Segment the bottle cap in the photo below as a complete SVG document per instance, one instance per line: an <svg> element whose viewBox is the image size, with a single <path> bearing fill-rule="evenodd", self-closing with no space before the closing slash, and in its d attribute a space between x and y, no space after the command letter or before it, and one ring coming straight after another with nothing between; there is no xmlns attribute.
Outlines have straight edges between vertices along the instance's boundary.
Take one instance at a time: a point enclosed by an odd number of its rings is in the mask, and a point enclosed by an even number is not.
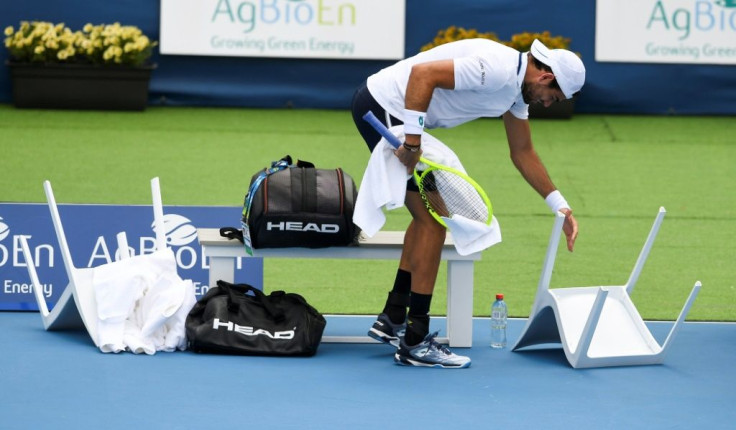
<svg viewBox="0 0 736 430"><path fill-rule="evenodd" d="M498 300L502 300L504 299L504 295L502 294L496 294L496 299Z"/></svg>

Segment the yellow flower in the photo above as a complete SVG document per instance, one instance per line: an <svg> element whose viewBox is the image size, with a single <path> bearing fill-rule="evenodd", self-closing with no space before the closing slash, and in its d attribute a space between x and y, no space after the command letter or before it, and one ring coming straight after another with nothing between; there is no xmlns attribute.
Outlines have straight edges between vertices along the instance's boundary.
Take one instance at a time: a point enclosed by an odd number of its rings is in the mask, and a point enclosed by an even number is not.
<svg viewBox="0 0 736 430"><path fill-rule="evenodd" d="M96 25L86 23L81 31L74 31L62 23L55 23L40 21L21 21L18 31L12 25L4 29L5 38L4 43L13 61L24 62L85 62L97 64L113 63L137 66L149 59L157 42L150 41L139 28L132 26L123 26L119 23Z"/></svg>
<svg viewBox="0 0 736 430"><path fill-rule="evenodd" d="M560 36L552 36L548 30L540 33L525 32L512 35L509 41L500 41L496 34L492 32L481 33L475 29L466 29L461 27L451 26L438 31L432 42L421 47L419 51L425 51L439 45L459 40L473 38L484 38L496 41L522 52L529 51L534 40L538 39L550 49L557 49L559 48L568 49L571 39Z"/></svg>
<svg viewBox="0 0 736 430"><path fill-rule="evenodd" d="M432 42L421 47L420 51L425 51L437 46L447 43L463 39L482 38L498 41L499 40L496 34L492 32L480 33L475 29L466 30L466 29L462 27L451 26L443 30L439 30Z"/></svg>

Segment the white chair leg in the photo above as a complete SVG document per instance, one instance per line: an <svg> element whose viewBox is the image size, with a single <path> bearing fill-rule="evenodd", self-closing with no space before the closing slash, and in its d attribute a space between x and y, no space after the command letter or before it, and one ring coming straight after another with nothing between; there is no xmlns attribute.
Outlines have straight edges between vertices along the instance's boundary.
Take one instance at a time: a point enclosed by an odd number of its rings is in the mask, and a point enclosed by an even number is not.
<svg viewBox="0 0 736 430"><path fill-rule="evenodd" d="M70 282L73 282L74 271L75 267L71 255L68 244L60 217L57 205L50 182L48 180L44 182L44 189L46 194L50 212L64 262L68 276L70 277Z"/></svg>
<svg viewBox="0 0 736 430"><path fill-rule="evenodd" d="M119 260L130 258L130 252L127 239L127 236L125 232L121 232L116 235L118 247Z"/></svg>
<svg viewBox="0 0 736 430"><path fill-rule="evenodd" d="M684 321L694 301L698 294L701 287L701 282L697 281L694 285L688 298L676 321L666 339L659 354L663 360L672 342Z"/></svg>
<svg viewBox="0 0 736 430"><path fill-rule="evenodd" d="M577 363L584 361L589 359L588 355L588 351L596 329L600 319L605 302L609 292L608 288L600 287L598 291L590 313L587 320L574 354L576 358L575 360L574 367L577 367Z"/></svg>
<svg viewBox="0 0 736 430"><path fill-rule="evenodd" d="M564 214L558 212L551 232L547 250L543 264L542 270L534 302L531 309L529 319L516 343L511 349L514 350L533 344L533 340L527 336L529 330L535 322L535 318L542 310L545 305L543 298L548 297L551 278L564 220Z"/></svg>
<svg viewBox="0 0 736 430"><path fill-rule="evenodd" d="M537 292L538 295L546 292L549 288L553 268L556 257L557 249L559 245L560 235L565 216L561 212L557 212L555 222L551 234L543 265Z"/></svg>
<svg viewBox="0 0 736 430"><path fill-rule="evenodd" d="M47 317L49 314L48 306L43 295L43 288L39 280L34 261L27 242L27 236L20 235L19 237L27 268L31 281L36 301L40 312L43 318Z"/></svg>
<svg viewBox="0 0 736 430"><path fill-rule="evenodd" d="M166 241L164 223L164 219L162 199L161 195L159 178L157 176L151 180L152 197L154 216L154 228L156 236L156 250L162 250L166 248Z"/></svg>
<svg viewBox="0 0 736 430"><path fill-rule="evenodd" d="M641 272L645 263L654 241L658 233L661 224L666 212L665 207L660 207L659 211L656 217L652 227L645 243L636 262L631 274L626 284L626 291L630 296Z"/></svg>

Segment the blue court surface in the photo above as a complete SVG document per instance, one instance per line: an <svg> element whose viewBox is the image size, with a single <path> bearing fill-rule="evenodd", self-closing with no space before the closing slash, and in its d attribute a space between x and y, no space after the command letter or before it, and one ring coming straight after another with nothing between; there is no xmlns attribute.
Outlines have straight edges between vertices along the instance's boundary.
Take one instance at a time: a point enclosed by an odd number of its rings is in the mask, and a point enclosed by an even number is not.
<svg viewBox="0 0 736 430"><path fill-rule="evenodd" d="M404 367L393 364L393 348L378 344L323 343L314 358L287 358L204 355L189 352L161 353L151 356L123 353L115 355L98 352L86 332L45 332L39 314L30 312L0 312L0 429L479 429L732 429L736 423L736 323L685 323L663 365L576 370L569 366L561 349L555 348L521 353L490 349L489 319L475 318L473 348L455 348L455 352L472 357L471 368L455 370ZM326 335L363 334L373 322L371 317L329 316ZM672 322L648 322L649 329L661 344ZM509 343L514 344L526 321L522 319L510 320ZM444 319L434 318L433 325L443 329Z"/></svg>

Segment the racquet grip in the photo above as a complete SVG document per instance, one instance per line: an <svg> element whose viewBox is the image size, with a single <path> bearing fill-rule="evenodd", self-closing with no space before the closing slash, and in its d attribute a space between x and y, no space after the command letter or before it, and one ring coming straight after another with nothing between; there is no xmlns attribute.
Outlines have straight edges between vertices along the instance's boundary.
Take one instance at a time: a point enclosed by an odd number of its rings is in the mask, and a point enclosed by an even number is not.
<svg viewBox="0 0 736 430"><path fill-rule="evenodd" d="M371 112L373 111L369 111L362 117L366 121L380 134L394 147L397 149L402 145L401 141L387 129L385 125L379 121L377 117Z"/></svg>

